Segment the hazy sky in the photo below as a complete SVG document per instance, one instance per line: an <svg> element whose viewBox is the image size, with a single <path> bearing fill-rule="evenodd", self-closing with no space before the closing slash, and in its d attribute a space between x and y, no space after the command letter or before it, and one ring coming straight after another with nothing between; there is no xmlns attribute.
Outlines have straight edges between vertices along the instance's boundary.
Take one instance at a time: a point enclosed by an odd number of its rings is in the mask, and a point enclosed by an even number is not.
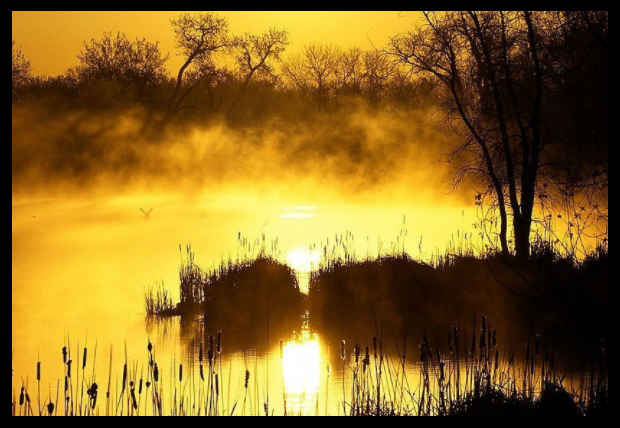
<svg viewBox="0 0 620 428"><path fill-rule="evenodd" d="M98 38L105 32L125 32L130 39L143 37L160 42L162 53L171 53L167 65L170 70L176 70L182 61L176 55L173 33L169 20L182 12L60 12L47 11L43 12L12 12L12 36L31 63L33 73L55 75L63 72L75 63L83 42L91 38ZM355 45L363 48L382 47L392 35L412 29L421 19L419 12L379 11L327 11L293 12L263 11L240 11L226 12L215 12L228 19L231 32L235 34L246 32L262 32L273 26L285 29L289 32L289 54L309 43L321 42L346 47Z"/></svg>

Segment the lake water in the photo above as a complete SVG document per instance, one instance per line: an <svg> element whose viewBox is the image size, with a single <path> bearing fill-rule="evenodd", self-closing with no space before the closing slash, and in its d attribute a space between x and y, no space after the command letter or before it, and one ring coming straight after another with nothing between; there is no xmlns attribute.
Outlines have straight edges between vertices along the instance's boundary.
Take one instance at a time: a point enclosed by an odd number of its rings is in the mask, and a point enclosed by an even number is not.
<svg viewBox="0 0 620 428"><path fill-rule="evenodd" d="M471 213L458 206L424 206L408 204L363 205L325 204L318 200L263 201L231 195L220 197L131 195L122 197L12 198L12 338L14 389L24 382L34 392L36 362L41 361L41 396L54 398L64 371L61 348L67 344L77 367L81 365L83 347L88 347L87 373L92 373L101 385L107 383L111 357L112 385L118 385L123 363L127 359L130 372L136 380L148 373L147 342L153 343L164 382L174 382L179 364L185 364L185 380L197 378L196 350L176 317L161 324L146 322L144 310L144 292L154 284L163 282L176 301L178 294L179 245L192 244L198 265L207 268L240 254L239 233L251 239L278 238L278 258L297 269L302 290L317 258L314 246L348 230L356 240L352 246L358 256L371 256L403 246L415 257L430 258L434 251L445 246L457 229L465 229L474 222ZM273 338L269 344L260 346L251 343L231 350L225 345L231 341L224 331L224 346L220 361L223 395L220 412L229 412L236 402L235 414L264 414L264 402L269 402L269 413L282 414L286 397L288 413L325 414L342 414L342 398L351 392L346 380L343 392L343 370L338 345L325 342L319 335ZM412 384L420 377L413 356L404 369ZM393 371L402 370L397 356L385 363ZM249 384L245 389L246 369L250 373Z"/></svg>

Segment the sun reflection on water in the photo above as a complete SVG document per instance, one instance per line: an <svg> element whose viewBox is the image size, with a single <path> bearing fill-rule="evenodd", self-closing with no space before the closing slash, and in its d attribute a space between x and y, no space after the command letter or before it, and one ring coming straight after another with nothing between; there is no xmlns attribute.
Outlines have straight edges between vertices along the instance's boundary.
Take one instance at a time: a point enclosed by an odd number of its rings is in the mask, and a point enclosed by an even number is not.
<svg viewBox="0 0 620 428"><path fill-rule="evenodd" d="M282 365L286 399L287 413L293 414L306 413L314 408L317 404L320 382L320 347L318 337L315 333L311 333L308 328L304 327L299 335L294 339L283 345L282 354Z"/></svg>

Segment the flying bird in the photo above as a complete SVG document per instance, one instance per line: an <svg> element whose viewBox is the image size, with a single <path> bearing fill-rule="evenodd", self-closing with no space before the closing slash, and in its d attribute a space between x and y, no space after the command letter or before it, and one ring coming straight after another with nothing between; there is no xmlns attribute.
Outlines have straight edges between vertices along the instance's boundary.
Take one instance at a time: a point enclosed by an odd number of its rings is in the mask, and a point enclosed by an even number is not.
<svg viewBox="0 0 620 428"><path fill-rule="evenodd" d="M145 209L140 208L140 210L143 214L145 219L149 219L150 217L150 215L153 210L153 208L151 208L147 211L143 210Z"/></svg>

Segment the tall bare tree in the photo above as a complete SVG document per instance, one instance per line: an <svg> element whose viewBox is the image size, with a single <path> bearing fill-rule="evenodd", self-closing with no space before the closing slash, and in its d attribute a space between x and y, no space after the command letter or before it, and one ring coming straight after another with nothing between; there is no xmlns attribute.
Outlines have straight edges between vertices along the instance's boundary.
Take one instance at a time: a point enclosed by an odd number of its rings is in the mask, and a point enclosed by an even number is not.
<svg viewBox="0 0 620 428"><path fill-rule="evenodd" d="M541 130L544 89L539 29L531 12L470 12L425 13L426 25L414 32L392 38L391 51L400 61L419 73L429 75L442 84L449 96L451 111L458 116L468 132L466 144L459 150L471 150L481 163L470 166L467 170L478 172L488 180L495 195L500 215L500 241L503 254L509 254L507 235L508 217L506 207L510 206L516 256L524 258L529 255L529 240L541 151L544 147Z"/></svg>

